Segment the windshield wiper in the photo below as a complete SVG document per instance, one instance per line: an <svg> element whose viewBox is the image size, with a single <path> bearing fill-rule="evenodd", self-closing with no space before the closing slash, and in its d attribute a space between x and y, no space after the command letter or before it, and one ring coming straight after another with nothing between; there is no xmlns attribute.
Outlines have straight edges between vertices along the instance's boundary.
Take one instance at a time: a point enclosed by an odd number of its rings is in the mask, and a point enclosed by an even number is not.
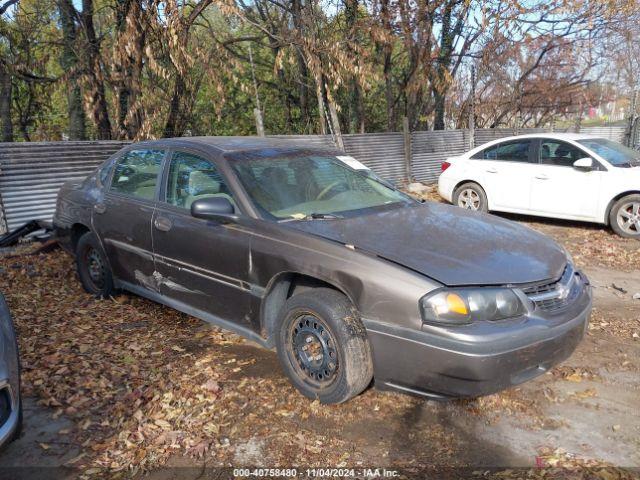
<svg viewBox="0 0 640 480"><path fill-rule="evenodd" d="M341 219L345 217L336 214L328 213L317 213L313 212L303 217L293 217L284 219L279 222L280 223L295 221L300 221L319 220L317 219L326 220Z"/></svg>

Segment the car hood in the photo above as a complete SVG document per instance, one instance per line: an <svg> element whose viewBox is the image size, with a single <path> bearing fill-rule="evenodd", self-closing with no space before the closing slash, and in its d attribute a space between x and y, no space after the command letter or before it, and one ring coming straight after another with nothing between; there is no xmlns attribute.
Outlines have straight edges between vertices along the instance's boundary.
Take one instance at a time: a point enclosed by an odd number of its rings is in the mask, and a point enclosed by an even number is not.
<svg viewBox="0 0 640 480"><path fill-rule="evenodd" d="M433 202L354 217L334 220L312 220L287 223L286 225L308 233L353 246L416 271L449 286L472 285L502 285L535 282L558 278L566 266L566 256L562 248L548 237L522 225L493 216Z"/></svg>

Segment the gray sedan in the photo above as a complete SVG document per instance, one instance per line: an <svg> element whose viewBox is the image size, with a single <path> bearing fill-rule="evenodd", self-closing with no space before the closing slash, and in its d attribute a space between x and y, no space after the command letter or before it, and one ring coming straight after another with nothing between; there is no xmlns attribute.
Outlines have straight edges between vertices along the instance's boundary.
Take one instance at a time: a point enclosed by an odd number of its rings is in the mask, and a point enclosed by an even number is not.
<svg viewBox="0 0 640 480"><path fill-rule="evenodd" d="M108 160L83 182L66 184L60 191L54 222L62 245L75 255L80 279L86 291L104 298L117 289L128 290L242 335L269 348L276 348L283 370L302 394L325 403L343 402L365 390L373 381L377 387L430 397L444 398L487 394L533 378L569 356L584 334L591 308L591 294L587 279L572 263L566 252L548 237L509 221L440 204L418 202L380 179L357 160L340 152L275 139L206 137L151 141L130 145Z"/></svg>
<svg viewBox="0 0 640 480"><path fill-rule="evenodd" d="M0 292L0 447L19 435L22 423L22 411L21 404L18 347L14 328L8 307L2 294Z"/></svg>

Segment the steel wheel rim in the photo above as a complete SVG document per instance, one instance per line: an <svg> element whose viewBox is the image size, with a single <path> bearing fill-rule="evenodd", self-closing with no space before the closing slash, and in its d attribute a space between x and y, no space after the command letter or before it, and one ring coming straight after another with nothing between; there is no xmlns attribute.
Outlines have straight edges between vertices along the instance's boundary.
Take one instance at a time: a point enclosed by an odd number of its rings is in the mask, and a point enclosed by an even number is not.
<svg viewBox="0 0 640 480"><path fill-rule="evenodd" d="M93 247L89 246L85 251L84 260L85 260L86 268L90 281L97 290L99 290L103 288L105 280L105 265L101 254Z"/></svg>
<svg viewBox="0 0 640 480"><path fill-rule="evenodd" d="M460 194L458 198L458 206L462 208L467 209L474 211L478 211L480 209L481 201L480 194L473 189L468 188L463 190Z"/></svg>
<svg viewBox="0 0 640 480"><path fill-rule="evenodd" d="M304 313L297 316L290 323L287 338L287 352L290 360L298 377L306 383L316 388L329 386L336 380L340 366L339 353L334 335L323 320L311 313Z"/></svg>
<svg viewBox="0 0 640 480"><path fill-rule="evenodd" d="M618 209L617 216L617 222L619 227L626 233L632 235L640 235L640 202L632 201L624 204Z"/></svg>

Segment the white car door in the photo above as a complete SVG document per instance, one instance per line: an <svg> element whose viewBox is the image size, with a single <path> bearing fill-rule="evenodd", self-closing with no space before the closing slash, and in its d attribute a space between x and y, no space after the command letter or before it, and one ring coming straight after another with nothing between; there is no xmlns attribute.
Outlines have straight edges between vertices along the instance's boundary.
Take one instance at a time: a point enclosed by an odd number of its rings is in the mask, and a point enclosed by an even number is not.
<svg viewBox="0 0 640 480"><path fill-rule="evenodd" d="M532 182L531 193L531 207L532 213L557 217L584 220L592 220L597 219L598 206L602 177L608 173L597 161L593 160L595 169L588 171L580 170L573 167L573 163L580 158L589 157L589 154L576 146L559 140L549 139L541 139L538 150L539 163L536 167Z"/></svg>
<svg viewBox="0 0 640 480"><path fill-rule="evenodd" d="M481 161L477 164L481 171L482 185L487 195L490 209L514 212L524 212L529 210L531 181L536 165L532 164L534 160L533 139L522 139L520 140L513 140L491 146L475 154L472 158Z"/></svg>

